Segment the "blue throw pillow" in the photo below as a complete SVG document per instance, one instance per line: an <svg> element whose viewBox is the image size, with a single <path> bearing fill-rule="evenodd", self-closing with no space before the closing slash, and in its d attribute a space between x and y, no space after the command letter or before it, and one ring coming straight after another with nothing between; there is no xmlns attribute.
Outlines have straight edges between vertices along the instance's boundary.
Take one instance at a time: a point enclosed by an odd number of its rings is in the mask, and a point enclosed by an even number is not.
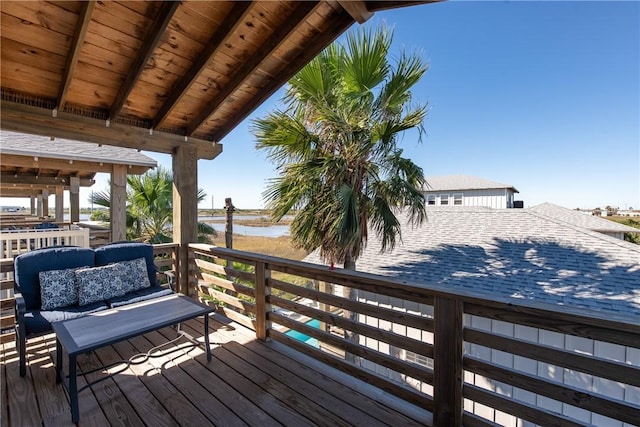
<svg viewBox="0 0 640 427"><path fill-rule="evenodd" d="M131 261L122 261L118 263L121 267L121 272L126 292L126 293L140 289L146 288L151 286L147 271L147 267L145 258L139 258Z"/></svg>
<svg viewBox="0 0 640 427"><path fill-rule="evenodd" d="M124 295L126 293L125 284L122 278L122 266L118 264L109 264L111 265L75 270L76 278L78 285L79 305L83 306L94 302L101 301Z"/></svg>
<svg viewBox="0 0 640 427"><path fill-rule="evenodd" d="M75 275L76 268L43 271L39 272L39 276L41 296L41 309L46 311L61 307L64 307L78 304L78 288L76 284Z"/></svg>

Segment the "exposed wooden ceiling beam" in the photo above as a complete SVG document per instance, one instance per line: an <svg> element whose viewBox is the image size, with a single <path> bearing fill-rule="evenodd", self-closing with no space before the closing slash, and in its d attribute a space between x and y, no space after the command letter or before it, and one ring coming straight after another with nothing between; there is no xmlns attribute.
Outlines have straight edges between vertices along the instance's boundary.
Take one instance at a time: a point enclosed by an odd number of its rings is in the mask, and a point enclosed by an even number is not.
<svg viewBox="0 0 640 427"><path fill-rule="evenodd" d="M136 57L134 62L131 67L127 76L121 86L110 109L109 117L112 118L118 116L128 96L129 95L148 61L152 53L160 41L161 37L179 6L180 1L172 1L163 3L149 31L145 40Z"/></svg>
<svg viewBox="0 0 640 427"><path fill-rule="evenodd" d="M69 186L70 178L71 175L66 175L56 179L55 177L18 174L17 178L14 174L8 174L4 173L0 175L0 181L4 187L21 187L33 185L44 186ZM94 184L95 180L87 178L80 178L80 186L88 187Z"/></svg>
<svg viewBox="0 0 640 427"><path fill-rule="evenodd" d="M0 109L2 113L2 128L7 130L38 135L124 147L169 154L173 154L174 150L185 144L192 144L196 146L198 159L213 159L222 152L222 144L196 138L190 138L170 133L157 131L111 122L108 128L105 121L62 112L58 112L56 117L52 117L52 112L46 109L5 101L0 101Z"/></svg>
<svg viewBox="0 0 640 427"><path fill-rule="evenodd" d="M231 79L205 108L194 120L189 126L187 131L187 135L192 135L220 106L227 98L230 95L236 91L239 87L252 73L256 71L265 60L280 46L290 33L304 23L305 17L311 13L317 5L317 2L301 2L295 10L286 20L260 47L251 57L248 61L244 63L241 69L234 72Z"/></svg>
<svg viewBox="0 0 640 427"><path fill-rule="evenodd" d="M211 136L217 141L221 140L277 90L293 75L318 54L318 52L331 43L350 26L354 23L353 19L347 12L332 20L330 27L326 29L315 37L297 56L291 60L292 66L288 67L281 71L278 77L271 80L268 84L261 88L260 93L252 99L252 101L234 115L227 119L224 126Z"/></svg>
<svg viewBox="0 0 640 427"><path fill-rule="evenodd" d="M338 2L353 18L356 21L360 24L362 24L372 17L374 13L368 10L367 6L364 1L358 0L339 0Z"/></svg>
<svg viewBox="0 0 640 427"><path fill-rule="evenodd" d="M57 103L58 110L62 111L66 102L67 93L73 77L78 59L91 18L92 13L95 6L95 0L82 2L77 23L71 44L70 51L67 57L64 73L62 77L62 81L58 92Z"/></svg>
<svg viewBox="0 0 640 427"><path fill-rule="evenodd" d="M236 27L242 24L242 18L249 8L252 2L238 2L233 7L221 26L214 33L189 69L174 86L163 104L158 111L152 122L152 128L158 127L184 95L188 89L204 70L208 63L220 48L226 36L234 31Z"/></svg>
<svg viewBox="0 0 640 427"><path fill-rule="evenodd" d="M22 188L11 188L3 186L0 186L0 197L27 197L36 196L41 194L42 189L38 187Z"/></svg>
<svg viewBox="0 0 640 427"><path fill-rule="evenodd" d="M0 158L3 167L17 167L31 169L40 168L50 170L58 170L59 176L67 176L72 174L71 170L80 173L111 173L113 167L111 163L74 160L72 165L69 161L64 159L59 159L39 157L35 161L33 156L28 156L13 154L7 154L3 153ZM141 174L147 171L148 167L136 165L132 165L128 170L128 174ZM25 172L17 172L20 177Z"/></svg>
<svg viewBox="0 0 640 427"><path fill-rule="evenodd" d="M374 0L376 1L365 1L368 10L375 13L379 11L406 7L411 6L433 3L442 2L446 0L425 0L405 1L399 2L394 0L390 0L386 1Z"/></svg>

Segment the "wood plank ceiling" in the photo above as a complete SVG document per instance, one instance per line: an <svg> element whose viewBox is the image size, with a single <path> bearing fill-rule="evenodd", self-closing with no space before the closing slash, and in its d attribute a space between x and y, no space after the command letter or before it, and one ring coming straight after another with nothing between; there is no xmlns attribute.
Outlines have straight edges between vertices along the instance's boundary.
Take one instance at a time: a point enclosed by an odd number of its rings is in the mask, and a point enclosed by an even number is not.
<svg viewBox="0 0 640 427"><path fill-rule="evenodd" d="M303 66L355 22L363 22L378 10L432 2L428 1L262 1L246 2L200 1L166 2L152 1L4 1L0 2L1 22L1 128L15 131L169 153L183 144L194 144L199 158L214 158L223 150L219 141Z"/></svg>

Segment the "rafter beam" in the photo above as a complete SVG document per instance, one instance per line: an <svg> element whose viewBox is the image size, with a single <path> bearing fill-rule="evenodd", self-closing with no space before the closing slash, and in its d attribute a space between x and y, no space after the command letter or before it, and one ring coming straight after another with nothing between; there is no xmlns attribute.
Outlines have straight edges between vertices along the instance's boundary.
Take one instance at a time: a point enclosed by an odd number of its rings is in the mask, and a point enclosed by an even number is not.
<svg viewBox="0 0 640 427"><path fill-rule="evenodd" d="M204 70L208 63L221 47L226 36L234 31L238 26L242 24L242 18L249 8L252 2L238 2L233 7L221 26L216 31L209 40L202 51L189 69L175 85L165 101L158 111L152 123L152 129L158 127L165 119L170 112L186 93L188 89Z"/></svg>
<svg viewBox="0 0 640 427"><path fill-rule="evenodd" d="M374 13L368 10L367 6L364 1L358 0L339 0L338 3L350 14L352 18L360 24L362 24L372 17Z"/></svg>
<svg viewBox="0 0 640 427"><path fill-rule="evenodd" d="M56 117L52 117L52 112L46 109L14 103L7 101L0 101L0 109L2 113L2 129L19 132L87 142L131 148L168 154L172 154L177 148L185 144L195 146L198 159L213 159L222 152L222 145L208 140L187 137L170 133L155 131L151 132L147 129L111 122L107 128L105 121L86 117L82 117L68 113L58 112Z"/></svg>
<svg viewBox="0 0 640 427"><path fill-rule="evenodd" d="M62 111L66 102L66 98L75 70L78 59L86 34L91 18L92 13L95 6L95 0L82 2L77 23L71 44L70 51L68 55L62 80L58 93L57 102L57 110Z"/></svg>
<svg viewBox="0 0 640 427"><path fill-rule="evenodd" d="M316 2L301 2L297 8L286 20L262 45L243 65L241 69L234 72L231 79L207 106L194 120L189 126L187 131L187 135L192 135L220 106L227 98L230 95L235 92L244 81L280 46L294 30L305 22L305 18L314 10L318 3Z"/></svg>
<svg viewBox="0 0 640 427"><path fill-rule="evenodd" d="M224 126L219 129L215 134L210 136L217 141L221 140L243 120L248 116L277 90L293 75L318 54L321 50L332 42L341 34L349 28L354 22L350 15L345 13L339 17L337 17L332 21L331 26L315 36L312 41L301 50L297 56L291 60L291 64L297 64L284 69L280 72L278 77L273 79L266 85L262 87L260 93L256 96L242 109L232 116L227 119Z"/></svg>
<svg viewBox="0 0 640 427"><path fill-rule="evenodd" d="M17 178L14 174L1 174L0 177L1 186L18 188L28 186L42 186L46 187L49 186L53 187L61 185L67 187L69 186L71 175L67 175L57 179L55 177L41 176L18 174ZM94 184L96 180L85 178L87 179L80 179L80 186L88 187Z"/></svg>
<svg viewBox="0 0 640 427"><path fill-rule="evenodd" d="M58 176L70 175L72 170L79 173L84 172L85 176L87 172L99 173L110 173L112 168L111 163L98 161L93 162L89 161L74 160L73 164L69 164L69 160L63 159L50 158L39 156L37 161L33 156L29 156L3 153L0 158L3 166L18 167L32 169L40 168L51 170L58 170ZM130 169L130 174L141 174L147 171L149 167L137 165L131 165Z"/></svg>
<svg viewBox="0 0 640 427"><path fill-rule="evenodd" d="M39 195L41 192L41 188L30 188L26 189L22 188L8 188L0 185L0 197L16 197L20 198L25 197L30 197Z"/></svg>
<svg viewBox="0 0 640 427"><path fill-rule="evenodd" d="M180 1L171 1L163 3L149 31L145 40L136 57L134 62L131 67L127 76L121 86L110 109L110 119L118 116L127 98L148 61L161 39L161 37L179 6Z"/></svg>

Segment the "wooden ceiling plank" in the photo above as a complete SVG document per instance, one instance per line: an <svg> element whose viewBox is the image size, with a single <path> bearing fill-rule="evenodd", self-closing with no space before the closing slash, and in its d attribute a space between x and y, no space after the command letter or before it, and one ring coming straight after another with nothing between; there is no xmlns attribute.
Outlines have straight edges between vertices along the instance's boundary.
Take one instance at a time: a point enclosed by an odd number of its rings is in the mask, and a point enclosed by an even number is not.
<svg viewBox="0 0 640 427"><path fill-rule="evenodd" d="M318 3L316 2L301 2L300 4L281 26L277 28L258 50L252 55L250 60L246 62L241 69L234 73L231 79L215 97L212 101L207 103L206 109L200 112L187 131L188 136L194 134L199 127L214 113L225 100L230 95L260 66L272 52L278 48L289 35L304 22L305 17L312 13Z"/></svg>
<svg viewBox="0 0 640 427"><path fill-rule="evenodd" d="M112 118L118 116L127 98L143 70L152 53L155 49L160 41L161 37L179 6L180 2L165 2L162 6L158 13L148 34L129 72L116 96L115 100L111 107L109 117Z"/></svg>
<svg viewBox="0 0 640 427"><path fill-rule="evenodd" d="M278 78L272 79L265 86L260 88L260 95L254 97L236 113L225 120L225 126L221 127L214 133L210 135L214 140L219 141L225 136L279 88L293 75L312 59L316 56L318 52L331 43L351 25L354 23L353 19L350 15L345 13L336 17L331 21L330 25L313 38L311 43L305 46L292 61L290 66L280 71Z"/></svg>
<svg viewBox="0 0 640 427"><path fill-rule="evenodd" d="M374 13L369 11L364 1L358 0L339 0L338 3L360 24L364 23L374 15Z"/></svg>
<svg viewBox="0 0 640 427"><path fill-rule="evenodd" d="M84 39L91 20L91 14L96 4L97 3L93 0L82 3L78 17L78 24L71 40L71 48L67 57L67 61L62 78L62 82L58 91L58 110L62 111L66 102L67 94L71 85L71 80L74 74Z"/></svg>
<svg viewBox="0 0 640 427"><path fill-rule="evenodd" d="M117 146L169 154L173 154L175 149L185 144L195 144L199 159L213 159L222 152L222 145L209 140L183 136L165 132L156 131L152 132L148 129L113 122L107 127L105 121L58 111L57 116L53 118L51 110L1 100L0 107L2 114L2 129L31 134Z"/></svg>
<svg viewBox="0 0 640 427"><path fill-rule="evenodd" d="M157 113L152 123L153 128L158 127L164 120L173 108L180 100L218 50L226 36L241 24L242 18L251 5L251 2L238 2L229 13L224 22L215 32L205 46L204 50L190 68L176 84Z"/></svg>

